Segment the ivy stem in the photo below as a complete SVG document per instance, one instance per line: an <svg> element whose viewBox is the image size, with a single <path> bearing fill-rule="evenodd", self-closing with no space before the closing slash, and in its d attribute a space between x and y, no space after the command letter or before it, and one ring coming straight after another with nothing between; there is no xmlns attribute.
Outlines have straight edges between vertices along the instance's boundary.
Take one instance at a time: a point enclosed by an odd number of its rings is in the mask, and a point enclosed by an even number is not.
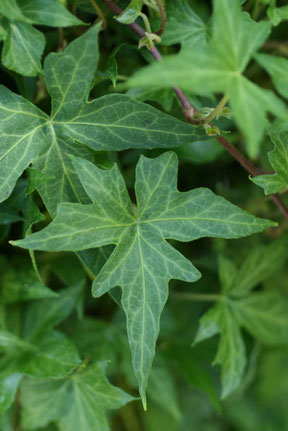
<svg viewBox="0 0 288 431"><path fill-rule="evenodd" d="M227 103L228 99L226 95L224 95L218 104L210 114L204 119L205 123L209 123L215 118L222 113L222 112L224 108Z"/></svg>
<svg viewBox="0 0 288 431"><path fill-rule="evenodd" d="M213 302L217 301L221 299L221 296L216 294L205 294L189 293L185 293L175 292L177 293L173 293L172 296L178 299L183 300L188 300L200 302Z"/></svg>
<svg viewBox="0 0 288 431"><path fill-rule="evenodd" d="M160 14L161 24L160 29L155 33L160 36L160 35L164 33L166 26L166 12L165 7L162 0L156 0L157 5L159 9Z"/></svg>
<svg viewBox="0 0 288 431"><path fill-rule="evenodd" d="M228 140L222 136L217 136L217 140L243 168L253 176L256 176L262 173L259 169L252 164L244 155L231 144L230 144ZM180 88L173 87L175 93L182 106L183 111L186 118L191 124L200 124L193 117L197 112L197 110L191 103L188 98ZM276 194L272 194L270 197L278 207L281 212L288 222L288 210L285 205L281 198ZM105 5L117 15L119 15L122 13L122 9L116 4L111 0L101 0ZM145 32L144 29L134 22L128 25L131 29L135 33L141 38L145 36ZM159 61L163 58L157 48L153 44L153 47L149 49L155 60Z"/></svg>
<svg viewBox="0 0 288 431"><path fill-rule="evenodd" d="M147 32L148 33L152 33L152 32L149 20L146 14L145 14L141 12L140 15L144 23L145 28Z"/></svg>
<svg viewBox="0 0 288 431"><path fill-rule="evenodd" d="M107 26L107 24L105 16L101 9L98 5L95 0L89 0L92 6L96 12L99 18L102 22L102 27L104 30Z"/></svg>
<svg viewBox="0 0 288 431"><path fill-rule="evenodd" d="M64 46L64 34L63 29L62 27L58 27L58 41L57 52L61 52L63 50Z"/></svg>

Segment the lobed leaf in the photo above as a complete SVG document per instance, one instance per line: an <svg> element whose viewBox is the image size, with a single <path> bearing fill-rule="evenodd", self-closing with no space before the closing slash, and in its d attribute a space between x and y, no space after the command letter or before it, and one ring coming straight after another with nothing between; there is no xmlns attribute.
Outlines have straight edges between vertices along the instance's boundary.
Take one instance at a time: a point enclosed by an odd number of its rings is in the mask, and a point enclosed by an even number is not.
<svg viewBox="0 0 288 431"><path fill-rule="evenodd" d="M159 320L168 295L168 281L173 278L193 282L201 276L198 270L182 255L163 239L167 238L182 241L190 241L203 237L237 238L258 232L274 224L268 221L258 219L231 204L207 189L197 189L181 194L177 189L177 158L174 153L165 153L155 159L141 158L137 165L135 189L137 202L137 211L135 215L122 177L116 165L110 170L102 170L84 159L74 159L73 162L83 186L93 203L88 205L66 203L59 205L56 218L47 228L24 239L13 243L26 248L51 251L64 250L77 251L112 244L117 245L93 283L93 295L97 297L120 285L122 289L122 305L127 317L127 328L134 369L138 380L140 393L145 407L145 391L149 372L154 355L155 345L159 331Z"/></svg>

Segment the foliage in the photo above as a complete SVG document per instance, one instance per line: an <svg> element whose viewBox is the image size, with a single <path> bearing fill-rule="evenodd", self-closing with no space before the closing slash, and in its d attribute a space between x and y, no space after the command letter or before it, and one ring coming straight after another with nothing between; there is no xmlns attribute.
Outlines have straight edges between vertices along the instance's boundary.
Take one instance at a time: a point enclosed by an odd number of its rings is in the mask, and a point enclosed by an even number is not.
<svg viewBox="0 0 288 431"><path fill-rule="evenodd" d="M287 45L285 26L288 18L286 2L271 0L164 0L50 0L2 0L0 6L0 37L2 53L0 111L0 431L99 431L148 430L187 431L191 429L225 431L285 430L288 425L287 410L283 402L287 394L288 310L287 269L288 174Z"/></svg>

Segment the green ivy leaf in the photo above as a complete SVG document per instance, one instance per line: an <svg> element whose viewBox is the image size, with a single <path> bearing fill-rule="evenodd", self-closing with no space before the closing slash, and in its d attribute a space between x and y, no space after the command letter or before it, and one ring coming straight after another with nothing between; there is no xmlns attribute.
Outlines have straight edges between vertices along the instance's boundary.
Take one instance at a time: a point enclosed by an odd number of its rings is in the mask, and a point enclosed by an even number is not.
<svg viewBox="0 0 288 431"><path fill-rule="evenodd" d="M109 383L105 375L106 363L102 362L89 366L85 369L77 371L74 375L62 380L25 380L21 388L21 401L23 406L22 427L29 429L39 427L41 428L52 421L57 423L60 431L90 431L94 430L101 431L108 431L109 429L105 411L119 408L124 405L133 400L134 398Z"/></svg>
<svg viewBox="0 0 288 431"><path fill-rule="evenodd" d="M271 134L271 139L274 145L274 149L268 153L268 158L272 167L276 172L273 174L269 174L261 175L254 177L250 177L250 180L256 184L264 189L264 193L267 195L280 192L288 187L288 133L281 133L279 134Z"/></svg>
<svg viewBox="0 0 288 431"><path fill-rule="evenodd" d="M11 22L3 20L2 24L6 32L5 40L1 58L3 65L9 69L26 76L33 76L42 73L41 59L45 46L45 38L43 34L28 23L19 21Z"/></svg>
<svg viewBox="0 0 288 431"><path fill-rule="evenodd" d="M17 0L22 13L25 16L33 23L39 25L48 25L52 27L63 27L84 25L86 24L68 11L65 6L60 3L59 0L49 0L49 3L45 0Z"/></svg>
<svg viewBox="0 0 288 431"><path fill-rule="evenodd" d="M241 325L245 328L258 340L267 345L271 345L288 344L288 333L287 335L288 320L287 311L288 301L276 292L263 292L257 292L238 300L235 309L236 315Z"/></svg>
<svg viewBox="0 0 288 431"><path fill-rule="evenodd" d="M217 93L225 93L229 100L235 121L247 140L247 151L251 157L256 157L259 152L260 142L263 136L266 122L265 118L268 111L282 118L286 113L286 108L282 101L276 97L274 93L257 86L242 75L254 53L262 46L270 32L270 24L266 22L255 23L246 13L241 12L239 0L215 0L214 5L212 37L206 48L195 46L176 55L167 57L162 61L151 65L135 74L127 84L131 87L141 87L158 88L178 86L184 90L202 95L208 95L212 92Z"/></svg>
<svg viewBox="0 0 288 431"><path fill-rule="evenodd" d="M229 267L234 266L234 270L230 272L230 280L229 278L227 289L233 297L238 297L246 294L258 285L267 279L283 266L284 263L287 258L287 252L286 241L282 241L278 240L267 246L258 246L252 249L251 251L238 270L229 259L226 260L230 263Z"/></svg>
<svg viewBox="0 0 288 431"><path fill-rule="evenodd" d="M142 0L131 0L129 4L121 14L115 17L116 20L123 24L129 24L134 22L138 17L141 13L142 5Z"/></svg>
<svg viewBox="0 0 288 431"><path fill-rule="evenodd" d="M19 262L13 262L9 263L4 259L0 261L1 278L0 276L1 285L0 292L1 292L0 299L0 304L11 304L20 301L26 301L34 299L59 297L57 293L42 284L37 277L29 261L24 259Z"/></svg>
<svg viewBox="0 0 288 431"><path fill-rule="evenodd" d="M0 4L0 14L8 18L9 20L14 21L31 22L28 17L25 16L22 11L18 4L17 0L2 0Z"/></svg>
<svg viewBox="0 0 288 431"><path fill-rule="evenodd" d="M203 237L237 238L261 231L275 223L269 221L258 219L231 204L224 199L215 195L210 190L202 188L185 193L179 193L176 188L177 176L177 156L173 153L165 153L154 160L141 157L136 169L136 181L135 188L138 208L135 216L124 182L116 165L110 170L105 171L82 159L74 158L74 166L85 189L94 204L86 205L65 203L59 205L56 219L43 231L31 235L25 239L13 243L26 248L42 250L64 250L77 251L112 244L117 245L93 283L93 295L97 297L120 285L122 289L122 304L127 317L128 338L132 352L134 369L138 380L141 396L145 407L145 391L159 329L159 319L168 295L168 281L173 278L193 282L200 278L200 273L187 259L166 242L164 238L175 239L179 241L190 241Z"/></svg>
<svg viewBox="0 0 288 431"><path fill-rule="evenodd" d="M4 38L4 45L2 55L2 63L9 69L26 76L35 76L42 72L41 59L45 46L45 37L40 31L34 28L31 24L46 25L57 27L64 27L85 24L67 11L68 10L56 0L27 0L2 0L0 7L0 12L7 19L0 19L3 28L5 32Z"/></svg>
<svg viewBox="0 0 288 431"><path fill-rule="evenodd" d="M165 5L167 20L165 32L161 36L162 43L169 46L174 44L181 43L182 47L189 49L194 46L206 46L206 33L207 29L205 24L191 8L185 0L166 0Z"/></svg>
<svg viewBox="0 0 288 431"><path fill-rule="evenodd" d="M130 99L124 95L114 94L105 96L88 103L86 102L94 76L98 60L97 37L100 28L99 24L74 41L61 53L51 53L45 59L44 70L47 87L52 99L52 111L51 118L29 102L4 87L0 88L0 140L1 144L0 163L0 202L10 195L17 179L33 160L34 168L42 172L47 180L39 185L38 189L50 213L54 216L58 202L68 201L88 203L90 202L73 168L69 154L93 160L89 147L93 150L121 150L129 148L171 148L191 141L203 133L196 132L196 128L164 114L148 105Z"/></svg>
<svg viewBox="0 0 288 431"><path fill-rule="evenodd" d="M0 395L1 393L0 402L0 416L2 416L5 411L10 407L14 400L17 389L21 378L21 374L20 373L16 373L7 377L7 376L2 377L0 374Z"/></svg>
<svg viewBox="0 0 288 431"><path fill-rule="evenodd" d="M278 92L284 97L288 98L288 85L287 81L288 67L288 60L284 58L271 56L271 55L262 54L258 54L254 57L260 65L271 75L273 82Z"/></svg>
<svg viewBox="0 0 288 431"><path fill-rule="evenodd" d="M19 372L33 377L44 378L48 377L55 378L61 378L68 375L81 364L81 361L78 353L72 341L67 338L67 336L59 332L49 330L43 332L36 337L29 341L30 351L22 352L18 350L15 354L6 355L0 364L0 368L4 369L6 374L10 375Z"/></svg>
<svg viewBox="0 0 288 431"><path fill-rule="evenodd" d="M27 311L24 326L24 334L26 339L33 339L49 328L53 328L67 318L75 308L83 292L84 284L83 281L76 285L68 288L62 289L57 297L58 298L50 298L45 300L37 301L31 304Z"/></svg>
<svg viewBox="0 0 288 431"><path fill-rule="evenodd" d="M288 20L288 6L277 7L274 5L272 6L270 6L267 13L272 22L273 26L278 26L282 20Z"/></svg>
<svg viewBox="0 0 288 431"><path fill-rule="evenodd" d="M222 282L221 293L217 302L200 320L200 324L194 344L220 333L220 339L214 364L222 365L222 397L226 397L240 385L246 365L245 347L240 328L243 327L257 339L267 345L287 344L288 340L287 328L288 324L287 307L287 301L276 292L268 291L249 293L253 288L277 271L283 264L287 256L285 243L280 241L267 246L258 247L250 253L239 269L226 258L220 258L219 265L220 282ZM228 276L227 276L230 267L231 275L230 282Z"/></svg>

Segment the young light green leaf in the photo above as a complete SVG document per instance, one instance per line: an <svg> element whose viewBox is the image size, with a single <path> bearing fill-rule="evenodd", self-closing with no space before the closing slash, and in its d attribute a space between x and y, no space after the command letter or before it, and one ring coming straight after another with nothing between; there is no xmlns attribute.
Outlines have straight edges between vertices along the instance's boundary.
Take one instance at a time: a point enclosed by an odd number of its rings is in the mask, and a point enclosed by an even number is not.
<svg viewBox="0 0 288 431"><path fill-rule="evenodd" d="M159 329L160 316L168 295L168 281L173 278L193 282L199 278L200 274L192 264L163 239L167 238L182 241L190 241L203 237L237 238L261 231L274 223L264 220L258 219L217 196L209 190L202 188L183 193L177 192L177 156L173 153L165 153L153 160L141 157L136 169L136 181L135 188L138 208L135 216L124 182L116 165L110 170L102 170L85 160L74 158L74 164L84 188L92 201L92 205L66 204L59 205L56 218L46 229L14 243L25 248L43 250L82 250L116 243L116 247L93 283L93 295L97 297L120 285L122 289L122 304L127 317L128 338L132 352L134 369L138 380L141 395L145 407L145 391L149 372L152 362Z"/></svg>
<svg viewBox="0 0 288 431"><path fill-rule="evenodd" d="M264 54L257 54L255 57L256 61L271 75L273 82L278 92L284 97L288 98L288 85L287 81L288 67L288 59L273 56Z"/></svg>
<svg viewBox="0 0 288 431"><path fill-rule="evenodd" d="M206 28L205 24L191 8L185 0L166 0L165 5L167 19L165 32L161 36L162 43L165 45L171 45L181 43L183 48L190 48L195 45L200 46L204 46L206 43Z"/></svg>
<svg viewBox="0 0 288 431"><path fill-rule="evenodd" d="M177 55L166 57L163 61L151 65L135 74L127 84L131 87L141 87L158 88L178 86L184 90L205 96L211 92L217 93L221 92L226 94L231 105L233 117L246 138L247 142L247 151L251 157L256 157L259 152L259 145L265 129L265 116L268 111L279 117L283 117L286 113L286 106L270 91L261 89L242 75L251 58L268 37L270 30L270 24L266 22L255 23L247 14L242 12L239 0L215 0L214 5L212 38L206 47L193 46Z"/></svg>
<svg viewBox="0 0 288 431"><path fill-rule="evenodd" d="M0 202L10 195L17 179L33 160L34 168L42 172L47 180L38 185L38 189L50 213L54 216L58 202L66 201L89 203L90 201L81 184L69 157L69 153L93 161L92 153L85 145L95 150L121 150L129 148L171 148L189 142L203 134L194 127L164 114L148 105L130 99L124 95L114 94L105 96L88 103L86 102L94 76L98 60L97 37L101 25L93 27L82 36L75 40L61 53L52 53L45 59L44 70L47 87L52 99L52 118L49 117L25 99L12 93L3 86L0 90L0 140L1 144L0 163ZM67 71L64 75L63 68Z"/></svg>
<svg viewBox="0 0 288 431"><path fill-rule="evenodd" d="M272 5L274 6L269 7L268 12L267 12L270 19L271 19L273 26L278 26L282 20L288 20L288 6L276 7L276 5Z"/></svg>
<svg viewBox="0 0 288 431"><path fill-rule="evenodd" d="M101 363L97 363L79 371L66 379L58 380L26 380L22 386L21 395L21 400L23 407L22 423L24 428L38 427L41 428L52 421L57 423L60 431L90 431L94 430L101 431L108 431L109 429L105 411L119 408L124 405L133 400L133 397L109 383L105 375L106 362Z"/></svg>
<svg viewBox="0 0 288 431"><path fill-rule="evenodd" d="M200 320L200 326L196 335L194 343L197 343L210 337L220 333L220 340L214 364L218 364L221 365L222 371L221 375L222 379L222 397L226 397L238 387L242 378L246 363L245 346L241 336L240 329L231 309L229 304L221 301L204 315Z"/></svg>
<svg viewBox="0 0 288 431"><path fill-rule="evenodd" d="M260 175L255 177L251 177L250 180L256 184L264 189L264 193L267 195L280 192L288 187L288 133L281 133L277 134L271 134L271 139L274 145L274 149L268 153L268 157L271 165L275 172L274 174L270 174Z"/></svg>
<svg viewBox="0 0 288 431"><path fill-rule="evenodd" d="M129 24L134 22L138 17L141 13L142 5L142 0L131 0L129 4L123 12L119 15L115 17L116 20L123 24Z"/></svg>

